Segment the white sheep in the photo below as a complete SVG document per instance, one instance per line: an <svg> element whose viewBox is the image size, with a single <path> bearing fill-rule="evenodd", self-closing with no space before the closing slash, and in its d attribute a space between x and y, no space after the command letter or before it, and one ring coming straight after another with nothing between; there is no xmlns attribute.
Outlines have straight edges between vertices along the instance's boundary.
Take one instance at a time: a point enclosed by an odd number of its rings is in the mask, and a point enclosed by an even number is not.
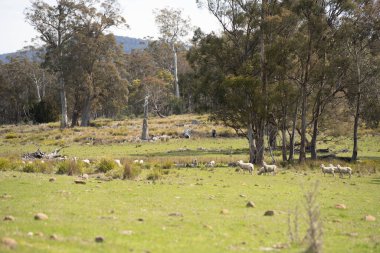
<svg viewBox="0 0 380 253"><path fill-rule="evenodd" d="M349 174L350 179L352 175L352 169L349 167L343 167L338 164L337 166L337 170L340 174L340 177L343 177L343 174Z"/></svg>
<svg viewBox="0 0 380 253"><path fill-rule="evenodd" d="M116 159L114 160L116 164L120 167L122 167L121 161L118 159Z"/></svg>
<svg viewBox="0 0 380 253"><path fill-rule="evenodd" d="M258 176L259 175L266 173L266 169L263 167L262 166L258 172Z"/></svg>
<svg viewBox="0 0 380 253"><path fill-rule="evenodd" d="M89 159L83 159L82 162L88 165L92 164L91 163Z"/></svg>
<svg viewBox="0 0 380 253"><path fill-rule="evenodd" d="M238 166L244 171L246 170L250 172L252 174L253 174L254 166L252 163L245 163L241 160L237 162Z"/></svg>
<svg viewBox="0 0 380 253"><path fill-rule="evenodd" d="M206 167L215 167L215 161L211 160L213 161L208 162L206 165Z"/></svg>
<svg viewBox="0 0 380 253"><path fill-rule="evenodd" d="M325 174L332 174L335 178L335 171L334 167L335 168L334 166L330 166L328 167L323 164L320 165L320 166L322 170L322 172L324 175L325 177Z"/></svg>
<svg viewBox="0 0 380 253"><path fill-rule="evenodd" d="M139 163L142 164L145 162L143 160L139 160Z"/></svg>
<svg viewBox="0 0 380 253"><path fill-rule="evenodd" d="M139 164L139 160L134 160L133 163L137 164L138 162Z"/></svg>
<svg viewBox="0 0 380 253"><path fill-rule="evenodd" d="M274 176L277 172L277 166L275 165L269 165L264 161L263 160L263 164L265 171L265 173L272 173Z"/></svg>

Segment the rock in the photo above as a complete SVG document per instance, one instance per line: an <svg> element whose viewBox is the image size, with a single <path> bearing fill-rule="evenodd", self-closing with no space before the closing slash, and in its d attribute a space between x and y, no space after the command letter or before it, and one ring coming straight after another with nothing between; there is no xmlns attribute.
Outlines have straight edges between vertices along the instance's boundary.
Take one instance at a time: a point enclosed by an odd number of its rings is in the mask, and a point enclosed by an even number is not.
<svg viewBox="0 0 380 253"><path fill-rule="evenodd" d="M29 237L31 237L35 234L32 232L28 232L27 235Z"/></svg>
<svg viewBox="0 0 380 253"><path fill-rule="evenodd" d="M141 222L145 221L144 220L143 218L138 218L137 220Z"/></svg>
<svg viewBox="0 0 380 253"><path fill-rule="evenodd" d="M86 182L85 181L81 179L78 179L74 181L76 185L77 184L86 184Z"/></svg>
<svg viewBox="0 0 380 253"><path fill-rule="evenodd" d="M34 217L35 220L48 220L48 216L46 214L42 213L37 213Z"/></svg>
<svg viewBox="0 0 380 253"><path fill-rule="evenodd" d="M84 174L83 173L82 178L85 180L89 179L89 175L88 174Z"/></svg>
<svg viewBox="0 0 380 253"><path fill-rule="evenodd" d="M103 243L104 241L104 237L100 236L96 236L98 237L95 237L95 242L99 243Z"/></svg>
<svg viewBox="0 0 380 253"><path fill-rule="evenodd" d="M265 216L274 216L274 211L273 210L269 210L265 212L264 215Z"/></svg>
<svg viewBox="0 0 380 253"><path fill-rule="evenodd" d="M240 193L239 197L245 198L246 196L247 195L241 194Z"/></svg>
<svg viewBox="0 0 380 253"><path fill-rule="evenodd" d="M10 215L6 215L8 216L5 216L3 220L6 221L13 221L16 219L12 216Z"/></svg>
<svg viewBox="0 0 380 253"><path fill-rule="evenodd" d="M170 213L169 216L178 217L183 217L183 214L178 212L173 212L175 213Z"/></svg>
<svg viewBox="0 0 380 253"><path fill-rule="evenodd" d="M55 182L56 180L56 178L52 177L50 179L49 177L49 182Z"/></svg>
<svg viewBox="0 0 380 253"><path fill-rule="evenodd" d="M250 208L254 208L255 207L255 203L251 201L249 201L246 205L246 207Z"/></svg>
<svg viewBox="0 0 380 253"><path fill-rule="evenodd" d="M346 205L344 204L336 204L335 207L337 209L347 209Z"/></svg>
<svg viewBox="0 0 380 253"><path fill-rule="evenodd" d="M6 248L13 249L17 247L17 243L16 240L13 239L8 237L3 237L1 240L1 242Z"/></svg>
<svg viewBox="0 0 380 253"><path fill-rule="evenodd" d="M36 231L35 236L42 237L45 235L41 232L37 232Z"/></svg>
<svg viewBox="0 0 380 253"><path fill-rule="evenodd" d="M227 209L222 209L220 212L220 214L227 215L225 214L229 214L229 210Z"/></svg>
<svg viewBox="0 0 380 253"><path fill-rule="evenodd" d="M129 230L128 230L121 231L121 234L124 235L132 235L133 233L133 231Z"/></svg>
<svg viewBox="0 0 380 253"><path fill-rule="evenodd" d="M58 240L58 236L56 234L52 234L52 236L51 234L49 238L52 240Z"/></svg>
<svg viewBox="0 0 380 253"><path fill-rule="evenodd" d="M376 218L374 216L370 215L366 215L364 218L365 221L370 221L371 222L376 221Z"/></svg>

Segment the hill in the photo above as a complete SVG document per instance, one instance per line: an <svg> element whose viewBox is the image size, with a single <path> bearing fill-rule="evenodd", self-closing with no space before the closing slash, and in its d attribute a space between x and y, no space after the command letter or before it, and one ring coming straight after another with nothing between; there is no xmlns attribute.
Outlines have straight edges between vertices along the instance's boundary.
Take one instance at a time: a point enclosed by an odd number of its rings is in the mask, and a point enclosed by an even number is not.
<svg viewBox="0 0 380 253"><path fill-rule="evenodd" d="M148 43L148 41L143 39L127 37L125 36L116 36L115 34L115 38L118 44L122 45L125 52L129 54L132 50L139 49L143 49L147 47ZM4 62L8 62L8 57L15 57L23 55L26 55L30 59L31 59L35 56L35 52L31 50L27 50L27 51L23 50L19 50L19 51L10 53L0 54L0 61Z"/></svg>

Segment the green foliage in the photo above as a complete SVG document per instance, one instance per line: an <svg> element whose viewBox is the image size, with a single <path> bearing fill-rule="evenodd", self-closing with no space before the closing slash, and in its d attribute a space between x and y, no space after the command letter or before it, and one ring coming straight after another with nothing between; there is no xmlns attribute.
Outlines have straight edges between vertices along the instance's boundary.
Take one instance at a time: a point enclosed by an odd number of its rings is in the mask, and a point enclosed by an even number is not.
<svg viewBox="0 0 380 253"><path fill-rule="evenodd" d="M101 161L96 165L96 168L97 172L105 173L114 169L118 166L117 165L113 160L103 158L103 159L99 160Z"/></svg>
<svg viewBox="0 0 380 253"><path fill-rule="evenodd" d="M162 166L162 169L171 169L173 166L173 162L171 161L166 161L162 164L161 168Z"/></svg>
<svg viewBox="0 0 380 253"><path fill-rule="evenodd" d="M35 163L28 163L24 165L22 169L23 172L28 173L37 173L39 172L39 168L38 167Z"/></svg>
<svg viewBox="0 0 380 253"><path fill-rule="evenodd" d="M54 104L48 101L42 101L38 103L37 103L33 106L32 111L33 118L36 123L47 123L57 121L59 117L59 113L57 109Z"/></svg>
<svg viewBox="0 0 380 253"><path fill-rule="evenodd" d="M4 171L11 170L12 166L12 165L9 159L5 158L0 158L0 171Z"/></svg>
<svg viewBox="0 0 380 253"><path fill-rule="evenodd" d="M131 164L125 163L124 168L123 174L122 178L125 180L126 179L132 180L137 178L141 173L142 172L141 167L140 165L136 164Z"/></svg>

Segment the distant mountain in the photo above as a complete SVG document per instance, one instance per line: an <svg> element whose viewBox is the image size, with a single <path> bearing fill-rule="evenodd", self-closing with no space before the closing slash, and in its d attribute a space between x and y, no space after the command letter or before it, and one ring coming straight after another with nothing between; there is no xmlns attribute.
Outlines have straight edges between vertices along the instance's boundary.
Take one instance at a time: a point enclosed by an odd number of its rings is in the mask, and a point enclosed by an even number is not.
<svg viewBox="0 0 380 253"><path fill-rule="evenodd" d="M147 47L148 45L148 41L141 39L128 37L120 36L115 36L116 42L121 45L123 46L125 52L129 54L132 50L139 49L143 49ZM21 56L26 54L28 58L32 59L35 55L35 52L31 51L19 51L17 52L1 54L0 55L0 61L4 62L8 62L7 57L14 57Z"/></svg>

